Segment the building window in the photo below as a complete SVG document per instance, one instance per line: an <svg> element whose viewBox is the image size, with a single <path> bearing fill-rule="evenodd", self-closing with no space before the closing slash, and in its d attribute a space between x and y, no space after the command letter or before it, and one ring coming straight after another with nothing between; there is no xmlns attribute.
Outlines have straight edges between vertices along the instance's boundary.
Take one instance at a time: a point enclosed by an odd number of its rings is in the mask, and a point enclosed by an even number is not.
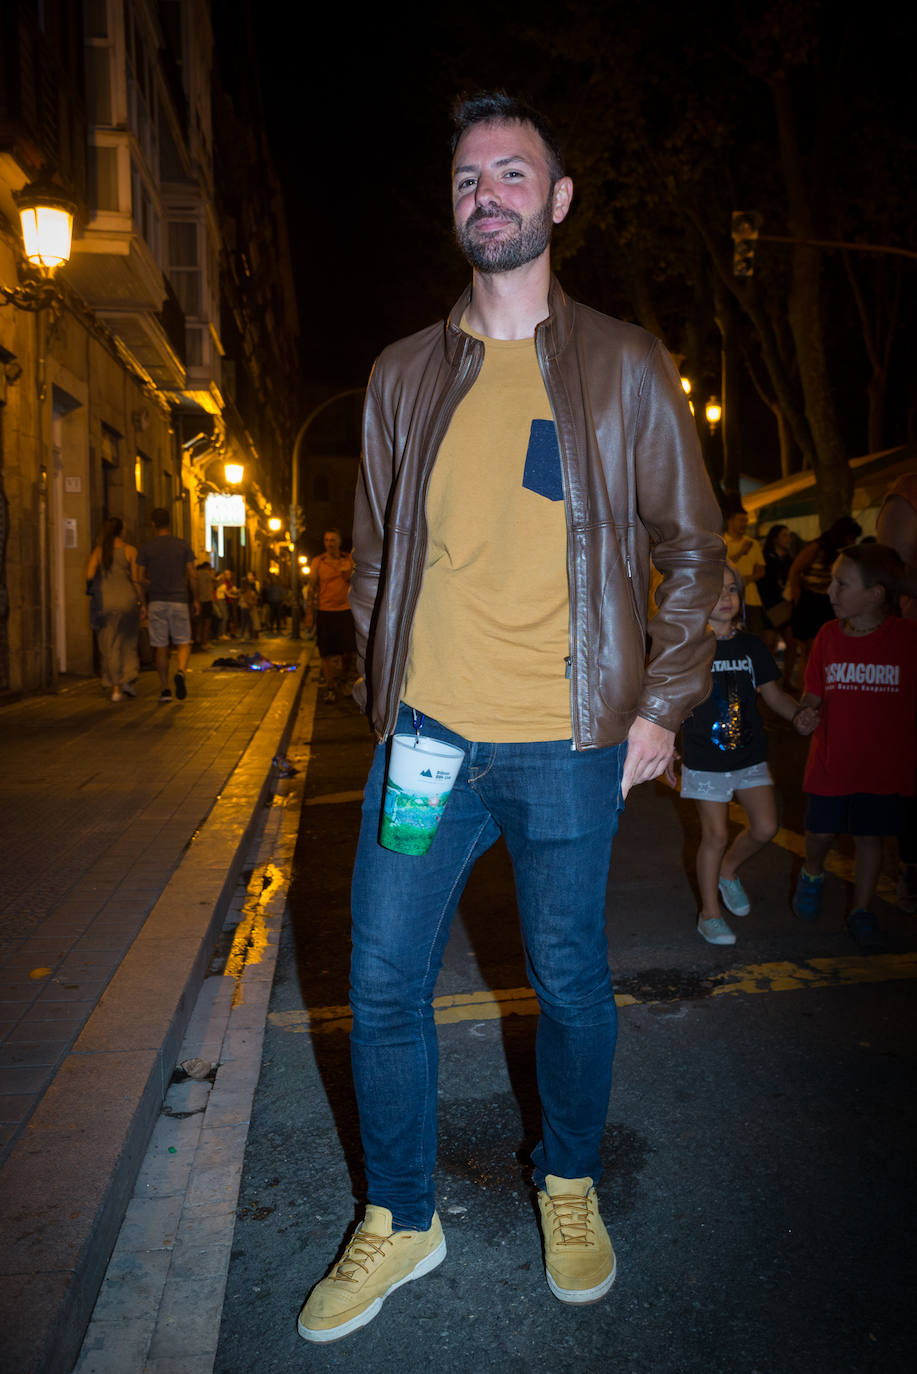
<svg viewBox="0 0 917 1374"><path fill-rule="evenodd" d="M132 158L131 167L132 195L132 214L136 226L157 262L159 255L159 222L154 203L143 176Z"/></svg>
<svg viewBox="0 0 917 1374"><path fill-rule="evenodd" d="M105 39L109 36L108 19L108 0L84 0L83 9L85 34L87 38Z"/></svg>
<svg viewBox="0 0 917 1374"><path fill-rule="evenodd" d="M152 459L138 450L135 460L135 487L138 494L148 496L152 494Z"/></svg>
<svg viewBox="0 0 917 1374"><path fill-rule="evenodd" d="M185 337L186 363L188 367L202 367L204 362L203 347L204 329L200 326L186 326Z"/></svg>
<svg viewBox="0 0 917 1374"><path fill-rule="evenodd" d="M168 273L172 286L186 316L200 318L202 314L202 289L198 237L198 224L194 221L170 221L168 227L168 254L169 260Z"/></svg>
<svg viewBox="0 0 917 1374"><path fill-rule="evenodd" d="M121 435L116 431L103 423L101 429L101 456L103 463L111 467L118 467L120 463L120 447Z"/></svg>
<svg viewBox="0 0 917 1374"><path fill-rule="evenodd" d="M120 210L118 178L118 155L116 147L90 147L89 152L90 194L93 210L116 211Z"/></svg>
<svg viewBox="0 0 917 1374"><path fill-rule="evenodd" d="M88 44L86 50L87 111L90 124L112 126L111 47L92 44Z"/></svg>

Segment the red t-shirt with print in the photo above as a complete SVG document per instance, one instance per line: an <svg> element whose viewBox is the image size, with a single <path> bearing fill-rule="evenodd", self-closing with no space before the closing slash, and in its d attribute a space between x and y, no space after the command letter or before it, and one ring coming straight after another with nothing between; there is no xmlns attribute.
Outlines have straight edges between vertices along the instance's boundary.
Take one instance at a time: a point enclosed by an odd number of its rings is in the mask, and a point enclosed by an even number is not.
<svg viewBox="0 0 917 1374"><path fill-rule="evenodd" d="M876 630L865 636L848 636L837 619L826 624L818 631L806 669L805 690L821 697L821 723L811 739L803 787L809 793L838 796L856 793L913 795L915 790L915 755L917 751L917 622L890 615Z"/></svg>

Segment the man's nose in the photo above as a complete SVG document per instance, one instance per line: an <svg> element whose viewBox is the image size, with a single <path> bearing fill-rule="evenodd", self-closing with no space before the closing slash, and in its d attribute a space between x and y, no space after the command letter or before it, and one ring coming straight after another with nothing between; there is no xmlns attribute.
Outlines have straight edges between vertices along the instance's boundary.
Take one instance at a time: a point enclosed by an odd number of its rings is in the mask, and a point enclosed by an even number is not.
<svg viewBox="0 0 917 1374"><path fill-rule="evenodd" d="M486 172L481 172L475 188L475 199L477 207L483 204L500 204L499 184L493 176Z"/></svg>

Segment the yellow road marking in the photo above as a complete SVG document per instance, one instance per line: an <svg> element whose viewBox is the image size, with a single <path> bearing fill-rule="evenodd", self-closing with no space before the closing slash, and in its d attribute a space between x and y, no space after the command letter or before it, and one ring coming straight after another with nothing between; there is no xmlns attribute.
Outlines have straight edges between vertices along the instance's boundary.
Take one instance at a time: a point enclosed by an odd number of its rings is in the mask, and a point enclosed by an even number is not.
<svg viewBox="0 0 917 1374"><path fill-rule="evenodd" d="M812 959L802 963L779 961L725 970L711 978L710 996L739 993L756 994L917 978L917 951L866 957L855 955ZM461 1021L481 1021L515 1015L535 1015L539 1009L535 994L529 987L481 991L437 997L433 1003L436 1024L449 1024ZM349 1006L342 1005L270 1013L268 1019L274 1027L294 1033L349 1031L352 1023ZM616 1006L651 1005L684 999L637 998L630 994L616 994Z"/></svg>

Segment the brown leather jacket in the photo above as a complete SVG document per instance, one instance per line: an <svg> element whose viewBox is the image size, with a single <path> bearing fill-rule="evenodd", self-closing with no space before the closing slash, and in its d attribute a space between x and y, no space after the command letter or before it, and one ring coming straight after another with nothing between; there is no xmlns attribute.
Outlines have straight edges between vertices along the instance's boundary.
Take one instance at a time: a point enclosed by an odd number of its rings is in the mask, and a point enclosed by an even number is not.
<svg viewBox="0 0 917 1374"><path fill-rule="evenodd" d="M715 639L705 624L722 588L721 516L702 462L692 418L674 365L660 341L640 328L606 317L568 298L552 278L548 318L535 329L536 350L556 424L563 471L568 537L567 567L570 601L572 734L577 750L620 743L637 714L674 731L708 694ZM380 355L371 374L364 411L363 451L354 518L354 571L349 590L364 681L354 691L380 739L394 728L427 549L425 505L429 477L452 416L480 370L485 346L458 328L471 295L468 288L446 321L393 344ZM662 582L657 592L658 613L647 623L651 548Z"/></svg>

